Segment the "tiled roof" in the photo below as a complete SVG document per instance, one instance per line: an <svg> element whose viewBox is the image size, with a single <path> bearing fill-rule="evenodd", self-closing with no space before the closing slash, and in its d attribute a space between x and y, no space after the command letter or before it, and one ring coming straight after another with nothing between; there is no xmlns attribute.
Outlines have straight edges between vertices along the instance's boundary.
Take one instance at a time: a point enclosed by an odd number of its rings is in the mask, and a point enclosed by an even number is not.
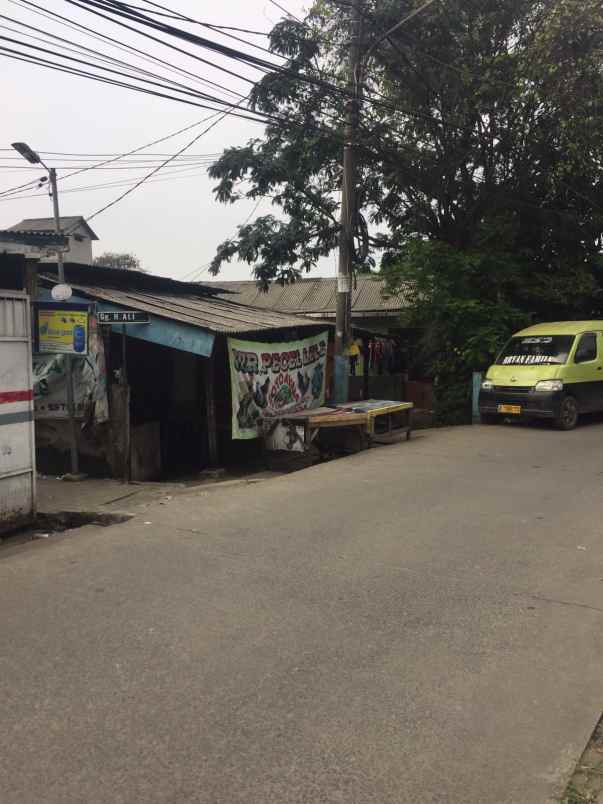
<svg viewBox="0 0 603 804"><path fill-rule="evenodd" d="M337 280L333 278L304 278L289 284L272 283L267 292L262 291L254 281L235 281L214 283L219 287L230 293L236 293L235 298L242 303L266 310L272 310L307 315L321 315L332 318L336 309ZM408 294L404 291L391 296L384 296L385 281L376 277L361 276L357 278L353 286L352 295L352 316L357 317L377 316L385 314L393 315L408 307Z"/></svg>
<svg viewBox="0 0 603 804"><path fill-rule="evenodd" d="M44 232L55 231L55 225L54 218L35 218L31 219L25 219L18 223L8 228L8 231L18 230L21 231L42 231ZM62 231L67 234L83 226L91 240L98 240L98 237L86 222L83 216L60 216L60 222Z"/></svg>
<svg viewBox="0 0 603 804"><path fill-rule="evenodd" d="M43 248L51 246L67 246L67 238L63 235L58 235L54 232L47 231L25 230L21 230L14 227L8 230L0 230L0 242L22 245L35 246L39 248Z"/></svg>

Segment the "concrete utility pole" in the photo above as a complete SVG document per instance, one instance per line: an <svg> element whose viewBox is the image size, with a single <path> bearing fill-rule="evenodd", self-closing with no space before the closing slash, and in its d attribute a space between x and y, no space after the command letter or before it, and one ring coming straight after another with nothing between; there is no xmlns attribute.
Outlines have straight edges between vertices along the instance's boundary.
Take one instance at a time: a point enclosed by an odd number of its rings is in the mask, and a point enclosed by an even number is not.
<svg viewBox="0 0 603 804"><path fill-rule="evenodd" d="M78 447L77 424L75 416L75 410L73 386L73 371L72 358L70 354L65 354L67 397L67 406L70 425L70 441L71 475L75 477L79 475L79 462ZM52 195L55 230L58 235L62 234L60 219L56 173L55 167L48 169ZM57 252L58 283L65 284L63 253L59 248Z"/></svg>
<svg viewBox="0 0 603 804"><path fill-rule="evenodd" d="M66 372L67 404L70 428L71 479L80 479L84 476L79 474L79 463L77 425L75 417L75 410L73 386L72 358L70 354L64 354ZM55 230L58 235L62 235L60 220L57 184L56 170L47 166L36 152L23 142L16 142L11 145L25 160L34 165L40 164L44 167L48 174L51 187L52 195ZM58 280L61 285L65 285L65 279L63 259L63 254L59 246L57 251Z"/></svg>
<svg viewBox="0 0 603 804"><path fill-rule="evenodd" d="M362 43L364 0L351 0L349 25L350 33L350 44L347 87L350 95L347 106L344 133L343 168L342 192L337 290L336 325L334 379L334 398L336 402L348 401L349 373L349 363L346 351L351 341L351 296L357 204L357 173L356 158L357 134L359 123L361 87Z"/></svg>

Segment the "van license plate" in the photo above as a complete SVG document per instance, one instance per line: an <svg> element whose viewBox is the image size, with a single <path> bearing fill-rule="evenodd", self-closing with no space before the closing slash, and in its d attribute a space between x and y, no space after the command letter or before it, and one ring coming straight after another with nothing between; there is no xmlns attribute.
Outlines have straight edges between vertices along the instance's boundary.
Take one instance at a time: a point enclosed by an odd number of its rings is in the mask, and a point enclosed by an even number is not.
<svg viewBox="0 0 603 804"><path fill-rule="evenodd" d="M498 413L506 414L519 415L521 414L521 405L498 404Z"/></svg>

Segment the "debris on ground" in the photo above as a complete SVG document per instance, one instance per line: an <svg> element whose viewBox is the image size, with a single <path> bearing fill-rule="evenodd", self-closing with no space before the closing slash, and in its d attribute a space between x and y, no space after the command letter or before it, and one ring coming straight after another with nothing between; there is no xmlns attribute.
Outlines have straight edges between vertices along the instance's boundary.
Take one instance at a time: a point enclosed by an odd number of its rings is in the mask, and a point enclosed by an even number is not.
<svg viewBox="0 0 603 804"><path fill-rule="evenodd" d="M560 800L560 804L603 804L603 715L597 725L586 749L578 763L564 795Z"/></svg>

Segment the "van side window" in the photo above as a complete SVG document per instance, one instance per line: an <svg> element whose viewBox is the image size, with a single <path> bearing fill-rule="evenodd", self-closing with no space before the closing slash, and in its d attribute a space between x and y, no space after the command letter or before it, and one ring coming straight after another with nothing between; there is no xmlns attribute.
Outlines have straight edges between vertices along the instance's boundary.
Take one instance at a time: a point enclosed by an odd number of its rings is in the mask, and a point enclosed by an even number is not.
<svg viewBox="0 0 603 804"><path fill-rule="evenodd" d="M592 333L589 333L582 335L575 353L574 362L576 364L595 360L597 357L597 346L596 335Z"/></svg>

